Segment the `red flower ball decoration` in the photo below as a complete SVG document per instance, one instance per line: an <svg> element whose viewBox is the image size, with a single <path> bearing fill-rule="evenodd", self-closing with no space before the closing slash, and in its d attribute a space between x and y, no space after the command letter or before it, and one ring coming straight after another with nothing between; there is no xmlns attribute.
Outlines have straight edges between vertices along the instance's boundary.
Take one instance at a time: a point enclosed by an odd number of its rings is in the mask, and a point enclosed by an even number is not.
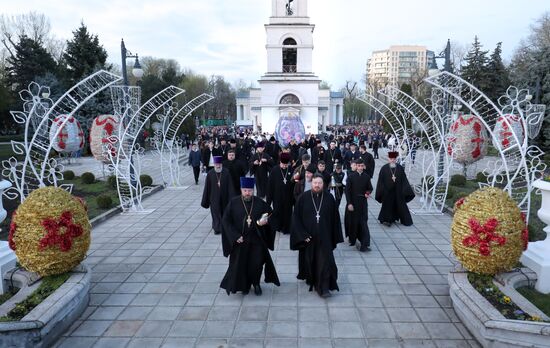
<svg viewBox="0 0 550 348"><path fill-rule="evenodd" d="M499 223L497 219L493 218L489 219L483 226L475 218L471 218L468 223L472 232L473 233L463 239L463 245L467 247L471 247L479 245L479 253L483 256L490 256L491 252L491 243L495 243L500 246L506 244L506 238L495 233L495 231Z"/></svg>
<svg viewBox="0 0 550 348"><path fill-rule="evenodd" d="M456 201L455 205L457 209L458 208L460 207L464 204L465 200L465 197L463 197Z"/></svg>
<svg viewBox="0 0 550 348"><path fill-rule="evenodd" d="M15 211L12 215L12 217L10 225L10 229L8 237L8 242L10 249L12 249L14 252L16 249L16 245L14 240L15 234L16 228L17 230L17 224L16 226L15 219L16 214Z"/></svg>
<svg viewBox="0 0 550 348"><path fill-rule="evenodd" d="M525 227L522 231L522 236L521 236L523 243L523 249L526 250L527 250L529 241L529 232L526 217L526 215L523 211L521 214L522 221L525 223Z"/></svg>
<svg viewBox="0 0 550 348"><path fill-rule="evenodd" d="M73 216L71 212L67 211L60 216L59 221L55 221L54 219L46 219L41 223L48 233L40 240L39 248L40 252L49 247L58 245L60 250L63 252L68 252L72 247L72 241L73 239L82 235L83 231L82 227L73 223ZM65 233L61 234L61 228L65 228Z"/></svg>

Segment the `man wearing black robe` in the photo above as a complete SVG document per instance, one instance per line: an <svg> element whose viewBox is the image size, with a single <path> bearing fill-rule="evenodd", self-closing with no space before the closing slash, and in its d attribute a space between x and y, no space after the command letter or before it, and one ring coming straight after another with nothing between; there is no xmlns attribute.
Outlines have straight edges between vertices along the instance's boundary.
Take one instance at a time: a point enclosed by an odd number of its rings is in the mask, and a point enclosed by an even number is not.
<svg viewBox="0 0 550 348"><path fill-rule="evenodd" d="M261 276L265 265L265 282L280 285L278 277L272 260L269 251L274 249L275 231L270 228L268 215L273 211L261 198L253 196L254 188L254 178L243 178L241 180L241 195L233 198L229 203L223 216L222 241L223 252L225 257L229 257L229 267L220 285L228 294L240 291L247 295L252 284L255 294L259 296L263 293L260 284Z"/></svg>
<svg viewBox="0 0 550 348"><path fill-rule="evenodd" d="M227 154L228 159L223 162L223 168L227 169L231 175L231 179L235 193L238 193L240 190L240 178L246 175L247 169L244 164L240 161L236 159L236 154L234 149L230 149Z"/></svg>
<svg viewBox="0 0 550 348"><path fill-rule="evenodd" d="M299 197L295 205L291 227L290 250L299 250L299 270L297 278L304 280L310 287L311 292L314 288L321 297L331 297L330 290L339 290L337 283L338 272L333 253L338 243L343 242L339 212L333 196L323 188L323 179L321 175L316 174L312 180L312 189L305 192Z"/></svg>
<svg viewBox="0 0 550 348"><path fill-rule="evenodd" d="M334 170L334 166L337 164L341 164L342 162L342 155L340 149L336 147L336 143L334 140L330 142L329 149L325 152L325 156L324 160L326 165L326 171L330 174L332 174Z"/></svg>
<svg viewBox="0 0 550 348"><path fill-rule="evenodd" d="M220 155L225 159L223 160L227 160L228 154L229 148L230 150L230 146L231 145L227 144L227 140L225 136L223 136L220 141L220 145L218 149Z"/></svg>
<svg viewBox="0 0 550 348"><path fill-rule="evenodd" d="M274 136L271 136L268 143L266 144L265 148L265 152L272 158L275 163L279 161L279 157L280 149L279 145L276 140Z"/></svg>
<svg viewBox="0 0 550 348"><path fill-rule="evenodd" d="M256 180L256 184L257 196L263 199L266 195L268 180L268 176L271 169L274 164L273 158L264 152L265 144L261 142L257 144L256 153L251 157L250 162L250 171L254 176Z"/></svg>
<svg viewBox="0 0 550 348"><path fill-rule="evenodd" d="M290 233L290 227L292 216L292 209L294 201L293 193L294 187L294 183L292 179L292 171L289 164L291 158L290 154L286 152L282 152L280 155L280 164L273 167L269 175L266 201L268 205L273 204L273 215L271 218L271 223L272 227L275 231L279 231L285 234Z"/></svg>
<svg viewBox="0 0 550 348"><path fill-rule="evenodd" d="M222 229L221 224L221 220L225 209L230 199L236 195L231 179L231 176L228 170L222 167L223 157L219 156L215 156L213 160L214 162L214 168L208 172L205 180L205 184L201 204L202 207L206 209L210 208L212 219L212 228L215 234L220 234Z"/></svg>
<svg viewBox="0 0 550 348"><path fill-rule="evenodd" d="M351 167L351 161L353 160L357 160L360 158L360 154L357 150L357 149L356 145L352 143L350 146L350 151L347 151L344 158L344 169L349 170Z"/></svg>
<svg viewBox="0 0 550 348"><path fill-rule="evenodd" d="M357 174L356 172L357 164L357 160L352 160L350 164L350 169L346 171L346 175L343 181L344 187L347 187L348 182L352 176ZM344 222L345 236L349 236L351 216L352 213L347 208L345 209L344 210Z"/></svg>
<svg viewBox="0 0 550 348"><path fill-rule="evenodd" d="M213 169L214 165L213 164L213 159L214 157L219 155L219 153L218 149L214 147L214 142L210 140L207 144L207 147L204 148L201 153L201 157L203 165L203 169L204 168L206 172L208 172Z"/></svg>
<svg viewBox="0 0 550 348"><path fill-rule="evenodd" d="M326 171L326 166L324 160L319 160L317 164L317 173L321 174L323 177L324 184L324 188L328 190L330 186L331 179L331 175Z"/></svg>
<svg viewBox="0 0 550 348"><path fill-rule="evenodd" d="M413 224L412 218L408 208L407 203L414 199L415 195L410 185L405 172L402 166L396 163L398 152L388 152L389 163L383 166L380 171L378 179L375 198L378 202L382 204L378 220L385 225L389 227L393 223L399 220L402 225L409 226Z"/></svg>
<svg viewBox="0 0 550 348"><path fill-rule="evenodd" d="M334 172L331 175L331 189L333 194L335 198L337 207L339 207L344 193L344 182L345 174L342 170L342 164L336 164Z"/></svg>
<svg viewBox="0 0 550 348"><path fill-rule="evenodd" d="M347 209L349 212L349 227L347 233L348 240L351 246L355 245L357 239L359 239L361 245L359 250L363 252L370 250L370 232L368 226L368 199L373 190L370 176L364 171L365 167L362 160L358 160L356 174L351 176L347 181L345 190L347 203Z"/></svg>
<svg viewBox="0 0 550 348"><path fill-rule="evenodd" d="M375 169L375 161L373 156L368 152L366 147L365 145L361 145L359 150L360 154L360 158L363 162L365 167L365 172L370 176L368 177L373 178L374 173Z"/></svg>

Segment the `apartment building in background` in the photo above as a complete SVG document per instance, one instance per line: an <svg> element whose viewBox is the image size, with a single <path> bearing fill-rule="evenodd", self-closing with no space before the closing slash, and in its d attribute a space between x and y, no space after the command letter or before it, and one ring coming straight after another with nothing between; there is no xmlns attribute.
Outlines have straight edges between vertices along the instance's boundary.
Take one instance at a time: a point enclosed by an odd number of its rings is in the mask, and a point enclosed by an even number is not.
<svg viewBox="0 0 550 348"><path fill-rule="evenodd" d="M433 51L428 50L425 46L407 45L394 45L385 50L374 51L371 57L367 62L367 78L369 84L380 88L389 84L398 88L404 83L411 83L411 80L416 79L425 73L433 60L435 55Z"/></svg>

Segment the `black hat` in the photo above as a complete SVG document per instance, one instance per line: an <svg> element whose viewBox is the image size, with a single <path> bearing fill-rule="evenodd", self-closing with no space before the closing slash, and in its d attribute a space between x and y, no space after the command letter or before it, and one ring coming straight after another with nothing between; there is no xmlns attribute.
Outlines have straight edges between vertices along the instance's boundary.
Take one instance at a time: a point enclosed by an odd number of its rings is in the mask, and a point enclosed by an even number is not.
<svg viewBox="0 0 550 348"><path fill-rule="evenodd" d="M231 144L236 144L236 140L234 139L230 139L229 142Z"/></svg>
<svg viewBox="0 0 550 348"><path fill-rule="evenodd" d="M317 169L315 166L316 165L310 164L306 169L307 172L314 173L318 170Z"/></svg>
<svg viewBox="0 0 550 348"><path fill-rule="evenodd" d="M275 137L273 136L271 136L269 140L270 142L275 141L276 141Z"/></svg>

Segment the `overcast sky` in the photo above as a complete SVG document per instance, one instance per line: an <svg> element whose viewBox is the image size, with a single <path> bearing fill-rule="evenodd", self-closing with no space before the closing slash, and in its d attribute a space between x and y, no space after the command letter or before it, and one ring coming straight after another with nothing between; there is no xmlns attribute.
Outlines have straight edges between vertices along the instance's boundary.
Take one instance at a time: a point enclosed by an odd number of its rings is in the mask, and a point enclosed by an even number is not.
<svg viewBox="0 0 550 348"><path fill-rule="evenodd" d="M120 39L124 38L128 49L141 55L176 59L182 66L207 75L220 74L232 82L242 79L249 83L258 79L266 71L265 26L271 13L271 0L97 0L89 1L47 0L0 0L0 11L4 14L20 14L33 10L43 13L50 18L54 34L60 38L69 39L82 20L91 32L98 35L109 56L109 61L120 65ZM423 45L439 53L448 39L469 45L477 34L485 48L492 50L497 42L502 41L505 60L509 60L520 39L528 35L530 25L546 11L550 11L550 0L465 0L457 1L413 0L309 0L310 21L316 25L314 36L314 71L322 79L327 81L336 89L342 87L346 80L361 80L365 72L366 62L373 50L384 49L393 44L412 44Z"/></svg>

